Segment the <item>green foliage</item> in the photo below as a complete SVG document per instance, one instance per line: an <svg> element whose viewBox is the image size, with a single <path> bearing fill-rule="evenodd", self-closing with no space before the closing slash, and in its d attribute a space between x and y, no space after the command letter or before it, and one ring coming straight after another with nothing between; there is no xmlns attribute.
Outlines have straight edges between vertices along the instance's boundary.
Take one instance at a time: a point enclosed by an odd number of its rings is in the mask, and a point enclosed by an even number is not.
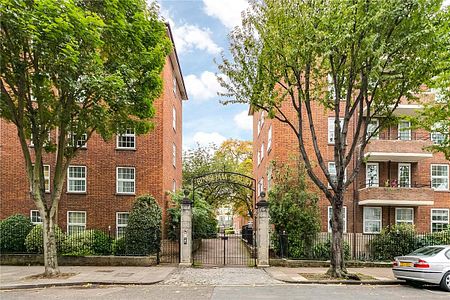
<svg viewBox="0 0 450 300"><path fill-rule="evenodd" d="M29 232L33 229L33 225L28 217L18 214L11 216L4 220L0 222L0 253L17 252L25 252L26 249L25 244L25 240Z"/></svg>
<svg viewBox="0 0 450 300"><path fill-rule="evenodd" d="M162 214L160 208L153 197L149 195L146 195L137 197L133 205L129 218L127 228L125 232L126 249L126 253L130 255L147 255L159 253L161 245L161 226Z"/></svg>
<svg viewBox="0 0 450 300"><path fill-rule="evenodd" d="M394 257L400 255L404 255L409 253L418 248L417 240L415 237L415 231L414 226L405 224L392 225L394 226L384 228L379 235L377 235L371 243L370 247L371 246L374 252L374 258L377 260L390 260Z"/></svg>
<svg viewBox="0 0 450 300"><path fill-rule="evenodd" d="M208 203L198 194L196 194L195 201L193 205L192 212L193 231L194 239L215 237L216 235L217 221L214 212L214 208ZM184 196L182 192L179 192L172 194L172 199L174 203L174 206L168 209L168 217L166 227L167 225L169 239L173 240L177 240L179 237L181 210L180 212L181 202Z"/></svg>
<svg viewBox="0 0 450 300"><path fill-rule="evenodd" d="M289 237L289 251L297 257L304 255L305 251L311 247L312 243L320 229L320 217L317 204L318 198L316 194L309 191L306 182L304 166L295 161L292 165L286 164L278 165L274 162L271 167L274 185L269 191L269 201L270 219L277 233L286 232Z"/></svg>
<svg viewBox="0 0 450 300"><path fill-rule="evenodd" d="M234 234L235 233L234 229L230 228L232 229L227 229L229 228L225 229L224 233L225 231L225 234Z"/></svg>
<svg viewBox="0 0 450 300"><path fill-rule="evenodd" d="M220 146L212 145L205 147L200 146L194 149L185 152L183 159L183 186L188 187L192 185L192 178L214 172L233 172L252 177L252 143L249 141L243 141L230 139L223 142ZM240 185L222 182L218 183L211 182L209 185L202 186L200 190L202 198L216 208L228 204L232 204L234 213L245 217L252 216L253 211L252 204L252 191ZM249 183L244 179L241 183L245 186Z"/></svg>
<svg viewBox="0 0 450 300"><path fill-rule="evenodd" d="M120 238L115 240L114 240L112 244L112 249L113 255L119 256L121 255L125 255L126 253L126 243L125 238Z"/></svg>
<svg viewBox="0 0 450 300"><path fill-rule="evenodd" d="M30 231L25 240L25 244L27 252L32 253L44 253L43 236L43 226L40 224L34 226L34 228ZM63 245L66 237L64 233L57 225L54 229L55 233L56 243L58 253L62 252Z"/></svg>
<svg viewBox="0 0 450 300"><path fill-rule="evenodd" d="M101 255L107 255L111 254L112 239L107 235L103 232L98 230L85 230L68 235L66 239L63 244L63 251L64 255L78 256Z"/></svg>
<svg viewBox="0 0 450 300"><path fill-rule="evenodd" d="M309 257L313 259L322 260L330 260L331 258L331 240L327 240L326 242L317 244L313 247L311 252L306 254L308 258ZM344 241L343 243L344 251L344 259L349 261L350 257L350 247L348 243Z"/></svg>

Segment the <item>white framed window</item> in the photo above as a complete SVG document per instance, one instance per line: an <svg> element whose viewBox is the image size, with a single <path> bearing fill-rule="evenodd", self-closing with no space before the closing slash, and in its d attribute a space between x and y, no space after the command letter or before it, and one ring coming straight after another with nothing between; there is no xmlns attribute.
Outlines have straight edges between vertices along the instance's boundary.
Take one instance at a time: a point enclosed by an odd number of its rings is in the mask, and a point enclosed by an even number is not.
<svg viewBox="0 0 450 300"><path fill-rule="evenodd" d="M129 212L117 212L116 215L116 238L118 239L124 237L126 227L127 227L129 216Z"/></svg>
<svg viewBox="0 0 450 300"><path fill-rule="evenodd" d="M335 142L335 130L334 126L335 118L333 117L329 117L328 120L328 143L330 144L334 144ZM344 118L340 118L340 123L341 131L344 122Z"/></svg>
<svg viewBox="0 0 450 300"><path fill-rule="evenodd" d="M87 171L86 166L69 166L68 168L67 181L67 192L72 193L85 193L87 189L86 188Z"/></svg>
<svg viewBox="0 0 450 300"><path fill-rule="evenodd" d="M395 208L395 212L396 224L409 224L413 225L414 223L414 209L412 208Z"/></svg>
<svg viewBox="0 0 450 300"><path fill-rule="evenodd" d="M328 232L332 232L332 215L333 209L332 211L332 206L328 206ZM343 218L344 222L343 227L344 225L343 232L346 233L347 231L347 208L345 205L343 208Z"/></svg>
<svg viewBox="0 0 450 300"><path fill-rule="evenodd" d="M67 214L67 234L72 234L81 232L85 230L86 228L86 212L84 211L68 211Z"/></svg>
<svg viewBox="0 0 450 300"><path fill-rule="evenodd" d="M42 224L42 220L40 214L38 210L30 210L30 220L34 225L41 224Z"/></svg>
<svg viewBox="0 0 450 300"><path fill-rule="evenodd" d="M173 91L176 96L177 90L177 80L175 76L173 76ZM172 72L175 73L174 69Z"/></svg>
<svg viewBox="0 0 450 300"><path fill-rule="evenodd" d="M272 185L272 166L271 164L268 168L267 173L267 191L269 191Z"/></svg>
<svg viewBox="0 0 450 300"><path fill-rule="evenodd" d="M267 152L270 152L272 144L272 126L271 124L268 130L268 134L267 147Z"/></svg>
<svg viewBox="0 0 450 300"><path fill-rule="evenodd" d="M172 123L173 128L176 132L176 124L177 118L176 109L173 105L172 118L173 116Z"/></svg>
<svg viewBox="0 0 450 300"><path fill-rule="evenodd" d="M265 146L264 141L261 145L261 151L260 149L261 157L261 162L264 158L264 150Z"/></svg>
<svg viewBox="0 0 450 300"><path fill-rule="evenodd" d="M257 155L257 161L258 167L260 165L261 161L261 154L260 150L258 150Z"/></svg>
<svg viewBox="0 0 450 300"><path fill-rule="evenodd" d="M116 192L119 194L135 194L135 168L133 167L117 167L116 170L116 188L117 186Z"/></svg>
<svg viewBox="0 0 450 300"><path fill-rule="evenodd" d="M121 133L117 135L117 148L120 149L135 149L136 145L136 143L135 138L136 138L134 129L128 129L123 133Z"/></svg>
<svg viewBox="0 0 450 300"><path fill-rule="evenodd" d="M399 187L410 188L411 186L411 164L409 163L399 163L398 166L398 181Z"/></svg>
<svg viewBox="0 0 450 300"><path fill-rule="evenodd" d="M366 163L366 187L379 187L379 163Z"/></svg>
<svg viewBox="0 0 450 300"><path fill-rule="evenodd" d="M328 171L330 175L332 182L337 183L337 172L335 162L328 162ZM344 182L346 181L347 171L345 168L344 175ZM327 186L330 188L331 188L331 185Z"/></svg>
<svg viewBox="0 0 450 300"><path fill-rule="evenodd" d="M400 121L398 124L398 139L401 140L411 140L411 125L409 121Z"/></svg>
<svg viewBox="0 0 450 300"><path fill-rule="evenodd" d="M379 124L379 120L377 119L371 119L367 125L367 137L370 137L371 135L373 136L369 139L375 140L378 140L379 138L379 129L378 131Z"/></svg>
<svg viewBox="0 0 450 300"><path fill-rule="evenodd" d="M444 132L443 124L439 122L438 122L434 124L433 124L431 133L430 134L430 138L433 143L433 144L438 145L443 144L446 138L446 134L442 133L445 132L448 134L448 128Z"/></svg>
<svg viewBox="0 0 450 300"><path fill-rule="evenodd" d="M382 224L382 208L380 207L364 207L363 210L363 233L368 233L366 234L375 233L379 233L381 232Z"/></svg>
<svg viewBox="0 0 450 300"><path fill-rule="evenodd" d="M177 188L176 181L177 180L173 179L172 188L172 190L175 194Z"/></svg>
<svg viewBox="0 0 450 300"><path fill-rule="evenodd" d="M435 189L436 190L448 190L449 188L449 165L443 164L432 164L431 167L431 187Z"/></svg>
<svg viewBox="0 0 450 300"><path fill-rule="evenodd" d="M262 130L265 120L265 111L262 111L261 114L261 128Z"/></svg>
<svg viewBox="0 0 450 300"><path fill-rule="evenodd" d="M176 154L177 150L176 145L177 144L173 143L172 160L173 166L176 167Z"/></svg>
<svg viewBox="0 0 450 300"><path fill-rule="evenodd" d="M444 90L441 88L432 88L431 91L435 96L435 102L438 103L445 103L446 99L444 94Z"/></svg>
<svg viewBox="0 0 450 300"><path fill-rule="evenodd" d="M87 143L86 145L87 139L87 133L82 134L79 139L76 139L76 135L72 133L70 133L69 136L70 146L78 148L87 148Z"/></svg>
<svg viewBox="0 0 450 300"><path fill-rule="evenodd" d="M50 178L50 165L43 165L44 179L45 192L49 193L51 189Z"/></svg>
<svg viewBox="0 0 450 300"><path fill-rule="evenodd" d="M48 139L44 141L44 145L48 145L51 140L51 132L48 132ZM29 146L32 147L34 147L33 136L32 132L31 134L30 132L30 142Z"/></svg>
<svg viewBox="0 0 450 300"><path fill-rule="evenodd" d="M257 133L258 137L261 131L261 120L262 119L258 118L257 127Z"/></svg>
<svg viewBox="0 0 450 300"><path fill-rule="evenodd" d="M431 232L436 232L444 230L449 226L449 214L450 209L442 209L438 208L440 209L431 209Z"/></svg>
<svg viewBox="0 0 450 300"><path fill-rule="evenodd" d="M258 198L260 194L263 190L264 192L264 179L262 176L258 182L257 196Z"/></svg>

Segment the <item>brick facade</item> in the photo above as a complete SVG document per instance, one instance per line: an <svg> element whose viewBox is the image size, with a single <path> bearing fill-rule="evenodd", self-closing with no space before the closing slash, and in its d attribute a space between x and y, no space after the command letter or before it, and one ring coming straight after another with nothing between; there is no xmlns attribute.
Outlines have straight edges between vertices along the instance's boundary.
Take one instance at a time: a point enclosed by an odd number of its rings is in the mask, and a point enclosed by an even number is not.
<svg viewBox="0 0 450 300"><path fill-rule="evenodd" d="M379 133L378 140L373 139L367 147L365 153L369 163L378 163L379 187L370 187L370 191L366 189L366 166L362 167L357 179L350 186L346 192L344 202L347 212L347 232L363 233L364 213L364 207L380 207L382 212L381 227L396 223L396 208L412 208L414 221L417 230L423 232L429 232L431 228L431 209L450 209L450 193L449 189L439 190L431 189L431 166L439 164L447 166L447 173L450 173L450 163L441 153L433 154L422 148L431 144L430 133L423 130L411 130L411 140L397 140L398 132L397 126L392 126ZM268 189L271 161L285 163L290 161L290 157L300 157L298 141L292 129L287 125L275 119L263 118L264 122L260 126L262 112L249 110L253 117L253 173L258 184L262 179L264 190ZM333 144L328 143L328 118L333 116L334 112L325 110L320 105L312 104L313 118L319 146L326 163L334 160ZM309 132L309 125L306 113L302 116L305 136L305 146L315 170L322 182L326 182L325 177L318 166ZM321 216L321 231L328 231L328 209L329 203L323 194L313 183L309 182L310 189L316 191L320 198L319 205ZM399 187L398 171L403 162L410 164L410 188ZM291 120L296 120L296 111L289 105L290 101L282 102L281 110ZM410 113L414 110L421 109L418 105L403 104L401 113ZM349 127L349 140L352 131L355 126L354 120L350 120ZM423 98L430 102L434 96L424 92ZM271 148L267 149L270 127L272 132ZM355 160L348 165L347 171L348 175L355 166ZM359 202L368 199L375 199L380 201L372 201L370 205L363 204ZM398 205L395 201L399 197L408 201ZM264 143L264 150L260 148ZM264 155L257 153L263 151ZM258 156L263 158L258 161Z"/></svg>
<svg viewBox="0 0 450 300"><path fill-rule="evenodd" d="M86 211L86 228L96 228L110 231L112 235L116 232L116 212L129 212L136 195L150 194L154 196L163 211L163 220L167 208L170 203L169 191L180 188L182 183L182 101L188 99L175 50L166 58L166 63L162 73L163 83L163 94L153 103L156 111L154 121L154 128L150 133L135 137L135 149L117 149L116 136L106 142L95 132L89 140L85 149L80 149L76 157L71 161L70 165L86 166L86 192L76 194L67 192L67 178L63 190L58 212L58 224L65 231L67 227L67 211ZM15 126L0 118L0 220L17 213L30 215L30 211L36 209L30 197L28 183L26 178L25 165ZM135 171L135 193L131 195L117 194L116 189L116 167L132 167ZM44 164L50 165L50 179L53 174L55 159L55 153L49 153L44 155ZM173 165L173 144L176 149L176 163ZM50 132L51 140L56 140L56 132ZM176 117L175 128L173 126L174 109ZM174 89L174 79L178 86ZM169 27L168 35L172 38Z"/></svg>

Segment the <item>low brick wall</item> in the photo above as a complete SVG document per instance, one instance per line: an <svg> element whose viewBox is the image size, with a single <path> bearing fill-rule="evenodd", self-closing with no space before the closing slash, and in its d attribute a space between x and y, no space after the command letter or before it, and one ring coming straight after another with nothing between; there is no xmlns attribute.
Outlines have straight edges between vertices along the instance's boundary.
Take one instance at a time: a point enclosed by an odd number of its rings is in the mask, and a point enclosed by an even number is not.
<svg viewBox="0 0 450 300"><path fill-rule="evenodd" d="M303 260L297 260L275 259L270 259L270 266L287 267L295 268L300 267L329 267L331 262L327 261ZM392 264L389 262L374 262L352 261L348 261L345 263L346 267L375 267L392 268Z"/></svg>
<svg viewBox="0 0 450 300"><path fill-rule="evenodd" d="M156 256L137 257L138 256L60 256L57 263L61 266L152 266L157 264ZM43 265L44 263L43 255L31 254L2 254L0 257L0 265Z"/></svg>

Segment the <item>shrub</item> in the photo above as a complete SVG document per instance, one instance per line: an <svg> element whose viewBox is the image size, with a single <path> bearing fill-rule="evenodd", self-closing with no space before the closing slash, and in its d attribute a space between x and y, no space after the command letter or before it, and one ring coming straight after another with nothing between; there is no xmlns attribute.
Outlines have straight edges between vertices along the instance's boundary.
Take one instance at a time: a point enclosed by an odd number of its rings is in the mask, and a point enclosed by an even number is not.
<svg viewBox="0 0 450 300"><path fill-rule="evenodd" d="M0 223L0 253L15 252L26 252L25 240L29 232L32 230L33 226L29 218L19 214L17 214L7 218Z"/></svg>
<svg viewBox="0 0 450 300"><path fill-rule="evenodd" d="M133 255L146 255L158 253L160 251L161 243L161 224L162 214L160 208L153 197L149 195L145 195L137 198L130 213L128 224L125 234L126 248L126 253Z"/></svg>
<svg viewBox="0 0 450 300"><path fill-rule="evenodd" d="M374 260L392 260L395 256L404 255L410 253L421 246L421 241L416 236L415 229L413 225L403 224L395 224L397 225L388 226L382 230L380 234L374 238L370 244L370 246L374 254Z"/></svg>
<svg viewBox="0 0 450 300"><path fill-rule="evenodd" d="M25 244L27 252L32 253L44 253L43 238L43 227L40 223L39 225L34 226L34 227L27 235L25 240ZM57 249L58 252L61 253L63 244L65 239L65 235L59 227L55 227L55 234Z"/></svg>
<svg viewBox="0 0 450 300"><path fill-rule="evenodd" d="M63 250L65 255L81 256L98 255L106 255L111 254L112 241L110 237L101 231L97 230L86 230L69 235L64 242Z"/></svg>
<svg viewBox="0 0 450 300"><path fill-rule="evenodd" d="M331 260L331 240L327 240L326 242L317 244L312 248L312 253L309 254L309 257L319 260ZM344 257L345 261L350 259L350 247L348 243L344 241L343 243L344 251Z"/></svg>
<svg viewBox="0 0 450 300"><path fill-rule="evenodd" d="M225 234L234 234L234 232L235 234L234 229L225 229Z"/></svg>
<svg viewBox="0 0 450 300"><path fill-rule="evenodd" d="M112 254L118 256L127 254L126 253L126 245L125 238L120 238L115 240L114 240L112 244Z"/></svg>

